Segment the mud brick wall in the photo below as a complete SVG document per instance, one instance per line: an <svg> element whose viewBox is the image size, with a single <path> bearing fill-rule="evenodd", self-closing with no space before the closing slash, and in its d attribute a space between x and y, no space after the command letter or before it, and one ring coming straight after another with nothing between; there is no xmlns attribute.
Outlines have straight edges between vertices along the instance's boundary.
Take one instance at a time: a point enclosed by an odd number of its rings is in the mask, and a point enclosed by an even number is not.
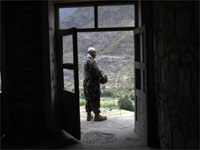
<svg viewBox="0 0 200 150"><path fill-rule="evenodd" d="M198 87L199 79L199 25L198 27L199 17L198 2L172 2L163 1L159 2L153 2L153 6L154 46L154 50L155 56L154 60L155 64L155 87L157 110L158 108L159 135L161 148L198 148L199 137L199 129L198 131L199 123L199 85Z"/></svg>

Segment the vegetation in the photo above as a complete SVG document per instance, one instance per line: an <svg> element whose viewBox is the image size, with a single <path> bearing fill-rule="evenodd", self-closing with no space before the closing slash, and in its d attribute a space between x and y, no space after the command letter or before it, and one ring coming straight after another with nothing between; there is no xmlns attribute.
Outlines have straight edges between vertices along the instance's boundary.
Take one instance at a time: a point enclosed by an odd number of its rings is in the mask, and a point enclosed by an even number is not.
<svg viewBox="0 0 200 150"><path fill-rule="evenodd" d="M134 111L134 107L130 100L129 101L128 96L123 97L125 98L120 98L118 102L119 108L122 109L129 110L130 111Z"/></svg>
<svg viewBox="0 0 200 150"><path fill-rule="evenodd" d="M100 105L101 105L101 107L113 109L118 109L119 107L118 108L118 103L117 102L113 102L105 101L106 102L102 101Z"/></svg>
<svg viewBox="0 0 200 150"><path fill-rule="evenodd" d="M117 99L125 97L125 96L128 97L129 100L134 100L134 90L132 89L125 89L127 90L121 89L111 89L113 90L109 89L107 90L103 89L102 91L101 89L101 97L109 97L115 99Z"/></svg>
<svg viewBox="0 0 200 150"><path fill-rule="evenodd" d="M115 94L113 92L104 90L101 92L101 96L104 97L115 97Z"/></svg>
<svg viewBox="0 0 200 150"><path fill-rule="evenodd" d="M86 103L85 99L82 99L81 97L80 102L80 106L82 106L86 104Z"/></svg>
<svg viewBox="0 0 200 150"><path fill-rule="evenodd" d="M134 99L134 93L129 91L120 91L116 92L116 90L111 91L109 90L102 90L101 97L101 107L112 109L122 109L132 111L134 111L134 106L131 101L135 100ZM85 99L84 98L83 90L80 90L80 106L84 106L86 103Z"/></svg>
<svg viewBox="0 0 200 150"><path fill-rule="evenodd" d="M118 103L117 102L107 101L101 101L101 105L100 103L101 107L113 109L115 108L116 109L120 108L118 107ZM80 106L84 106L86 103L85 99L80 99Z"/></svg>
<svg viewBox="0 0 200 150"><path fill-rule="evenodd" d="M84 98L84 93L83 89L80 89L79 92L81 100L82 99Z"/></svg>

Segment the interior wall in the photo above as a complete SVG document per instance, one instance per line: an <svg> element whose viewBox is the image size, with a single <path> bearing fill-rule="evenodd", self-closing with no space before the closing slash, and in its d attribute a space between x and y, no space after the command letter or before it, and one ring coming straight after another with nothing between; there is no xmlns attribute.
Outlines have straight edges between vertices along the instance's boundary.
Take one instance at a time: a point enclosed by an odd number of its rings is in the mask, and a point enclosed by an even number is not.
<svg viewBox="0 0 200 150"><path fill-rule="evenodd" d="M153 46L154 50L155 74L155 86L156 102L158 114L159 142L160 141L161 148L198 148L199 136L199 84L198 86L199 80L199 39L199 2L182 2L184 1L176 2L169 2L165 1L159 2L154 1L153 4L153 32L154 44Z"/></svg>
<svg viewBox="0 0 200 150"><path fill-rule="evenodd" d="M44 91L44 61L43 52L44 48L43 44L42 21L42 6L41 2L16 2L8 1L10 2L2 1L3 17L1 23L4 26L3 31L4 33L2 38L4 46L2 50L4 61L2 65L4 72L2 78L4 80L4 84L3 91L6 97L3 97L5 113L5 123L6 137L10 137L14 142L18 143L29 144L30 140L40 136L45 130L44 96L45 92Z"/></svg>

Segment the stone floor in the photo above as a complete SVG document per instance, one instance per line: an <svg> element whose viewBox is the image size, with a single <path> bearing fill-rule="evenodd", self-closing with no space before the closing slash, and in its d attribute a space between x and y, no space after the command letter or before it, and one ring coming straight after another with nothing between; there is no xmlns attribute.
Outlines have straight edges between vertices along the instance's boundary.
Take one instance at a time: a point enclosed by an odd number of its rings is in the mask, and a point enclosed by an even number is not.
<svg viewBox="0 0 200 150"><path fill-rule="evenodd" d="M82 140L76 144L70 146L66 148L69 149L151 149L143 143L143 141L138 138L134 131L134 117L110 117L112 118L108 118L108 120L100 122L90 121L86 121L85 118L81 118L81 136Z"/></svg>
<svg viewBox="0 0 200 150"><path fill-rule="evenodd" d="M76 149L74 150L81 149L101 149L105 150L107 149L111 150L118 149L124 149L122 150L129 149L152 149L150 148L144 144L142 140L138 138L134 131L134 117L110 117L105 121L99 122L91 120L92 121L86 121L86 118L82 117L81 118L81 140L79 141L75 139L70 135L64 131L63 130L58 134L52 138L52 137L48 139L41 144L30 147L33 149L37 148L42 149Z"/></svg>
<svg viewBox="0 0 200 150"><path fill-rule="evenodd" d="M92 121L86 121L86 113L84 107L80 107L81 125L81 140L79 141L75 139L70 135L64 131L63 130L58 134L52 138L50 138L45 141L41 144L33 146L32 148L49 149L110 149L108 150L115 149L150 149L149 147L144 144L142 140L138 138L138 137L134 131L134 112L132 112L124 110L116 110L112 109L112 110L104 108L101 108L101 115L105 115L109 118L105 121L101 121L99 122L91 120Z"/></svg>

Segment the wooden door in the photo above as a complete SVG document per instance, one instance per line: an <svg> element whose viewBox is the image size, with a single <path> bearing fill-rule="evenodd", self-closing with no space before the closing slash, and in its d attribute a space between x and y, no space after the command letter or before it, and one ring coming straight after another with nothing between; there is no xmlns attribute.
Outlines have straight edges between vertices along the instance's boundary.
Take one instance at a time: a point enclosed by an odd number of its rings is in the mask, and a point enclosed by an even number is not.
<svg viewBox="0 0 200 150"><path fill-rule="evenodd" d="M59 122L60 128L64 130L68 133L70 134L77 139L80 140L80 117L79 96L79 90L78 63L77 42L77 30L76 28L72 28L70 29L64 30L58 33L58 38L57 42L58 46L58 55L57 59L58 63L57 69L58 67L58 102Z"/></svg>
<svg viewBox="0 0 200 150"><path fill-rule="evenodd" d="M147 83L146 85L147 80L146 60L146 27L144 26L142 27L140 27L134 30L135 51L135 101L136 99L135 108L136 106L135 115L135 130L138 136L146 143L147 143L147 95L146 97L147 89Z"/></svg>

